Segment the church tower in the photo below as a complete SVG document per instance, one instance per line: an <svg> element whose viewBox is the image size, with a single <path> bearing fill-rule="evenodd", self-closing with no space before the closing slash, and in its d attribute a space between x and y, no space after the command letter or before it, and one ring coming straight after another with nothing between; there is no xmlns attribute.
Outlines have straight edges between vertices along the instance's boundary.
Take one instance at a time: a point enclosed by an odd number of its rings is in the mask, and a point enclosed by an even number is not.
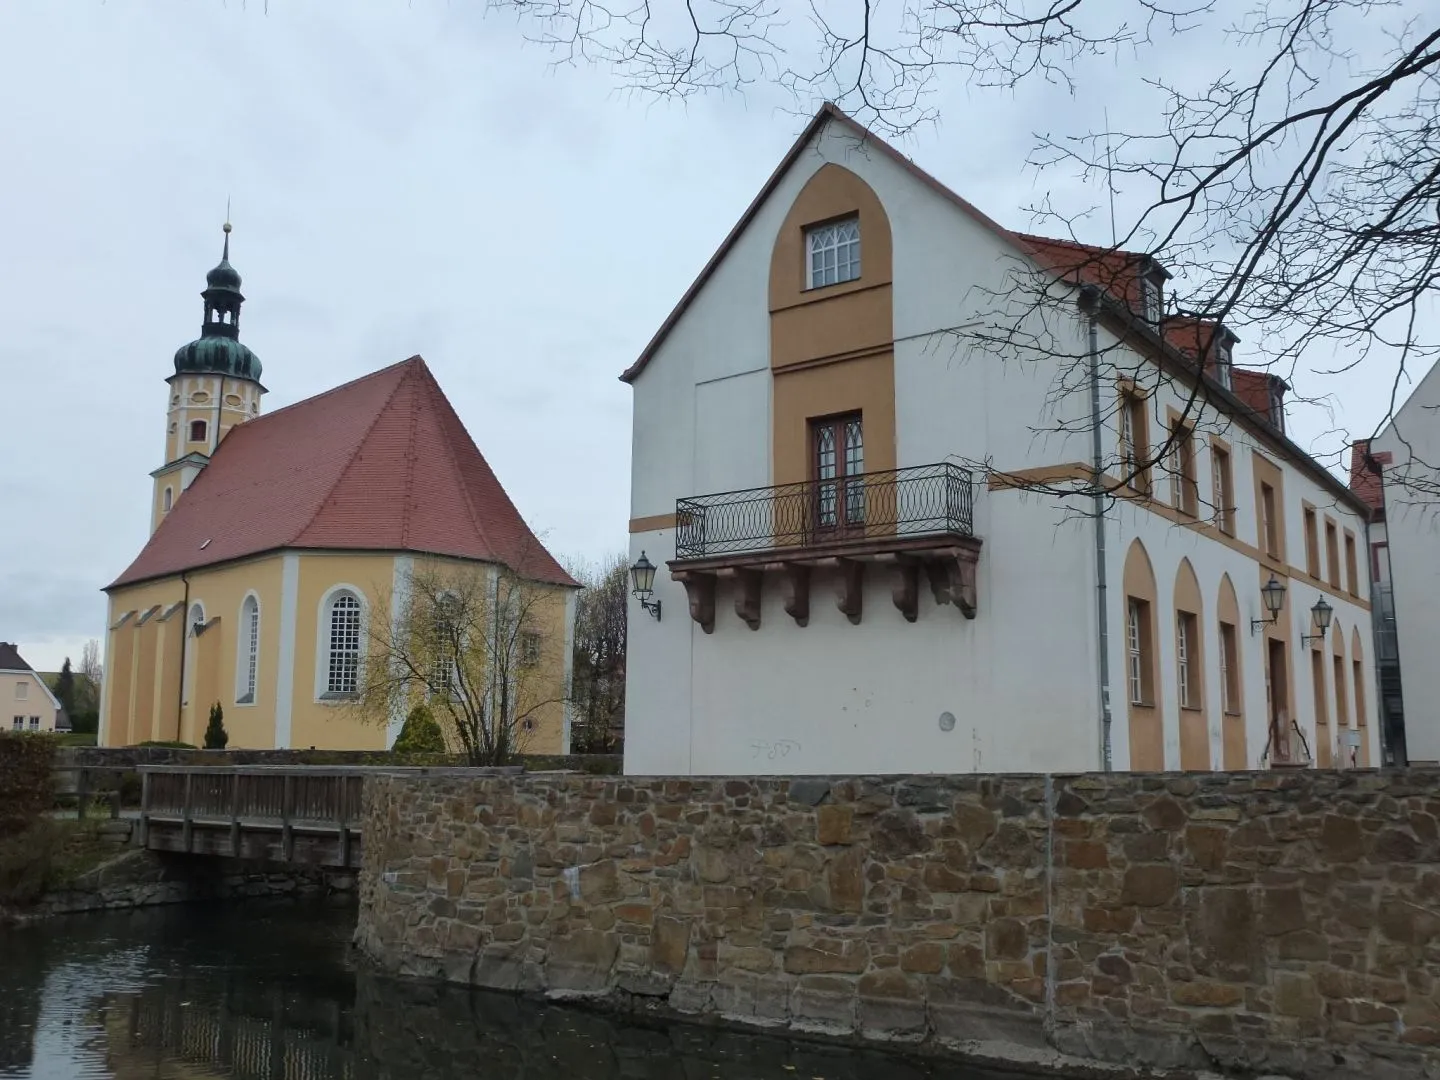
<svg viewBox="0 0 1440 1080"><path fill-rule="evenodd" d="M174 356L174 374L166 379L169 388L164 464L151 474L154 479L151 533L157 528L233 426L258 416L264 387L260 384L261 363L252 351L238 340L240 307L243 303L240 275L229 262L230 223L224 223L224 245L221 262L207 274L207 286L203 292L204 318L200 337L179 349Z"/></svg>

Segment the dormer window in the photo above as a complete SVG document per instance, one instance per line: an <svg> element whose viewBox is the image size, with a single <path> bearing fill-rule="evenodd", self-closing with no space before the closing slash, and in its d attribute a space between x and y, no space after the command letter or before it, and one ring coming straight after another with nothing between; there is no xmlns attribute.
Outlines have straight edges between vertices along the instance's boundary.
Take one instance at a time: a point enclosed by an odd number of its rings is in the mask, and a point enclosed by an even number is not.
<svg viewBox="0 0 1440 1080"><path fill-rule="evenodd" d="M1153 328L1158 329L1161 320L1162 308L1162 277L1154 271L1141 275L1139 280L1142 317Z"/></svg>
<svg viewBox="0 0 1440 1080"><path fill-rule="evenodd" d="M1285 430L1284 405L1284 386L1279 380L1272 377L1269 382L1269 388L1268 392L1269 400L1270 421L1275 428L1283 434Z"/></svg>
<svg viewBox="0 0 1440 1080"><path fill-rule="evenodd" d="M807 272L807 288L816 288L858 279L860 275L860 238L858 218L853 217L806 229Z"/></svg>
<svg viewBox="0 0 1440 1080"><path fill-rule="evenodd" d="M1213 353L1213 372L1215 380L1224 388L1228 390L1233 390L1231 345L1228 340L1217 338Z"/></svg>

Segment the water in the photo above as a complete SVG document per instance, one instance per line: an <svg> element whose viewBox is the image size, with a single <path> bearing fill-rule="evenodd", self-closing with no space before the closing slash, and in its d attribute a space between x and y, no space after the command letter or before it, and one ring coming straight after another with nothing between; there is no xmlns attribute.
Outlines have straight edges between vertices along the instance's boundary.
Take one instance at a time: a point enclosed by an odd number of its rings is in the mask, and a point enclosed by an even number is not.
<svg viewBox="0 0 1440 1080"><path fill-rule="evenodd" d="M512 996L384 978L355 963L348 947L354 909L322 902L163 907L128 913L66 917L24 928L0 929L0 1078L44 1080L229 1077L311 1080L487 1077L496 1080L808 1080L991 1080L974 1070L946 1063L826 1046L802 1040L676 1024L622 1021L578 1009L522 1000Z"/></svg>

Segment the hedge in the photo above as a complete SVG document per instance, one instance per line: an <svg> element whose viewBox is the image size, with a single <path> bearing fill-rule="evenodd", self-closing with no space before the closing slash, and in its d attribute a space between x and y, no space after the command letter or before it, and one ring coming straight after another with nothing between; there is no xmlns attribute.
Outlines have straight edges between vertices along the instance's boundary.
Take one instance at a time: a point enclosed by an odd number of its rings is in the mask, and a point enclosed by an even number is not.
<svg viewBox="0 0 1440 1080"><path fill-rule="evenodd" d="M46 815L53 806L53 771L56 743L54 736L43 734L0 732L0 839L16 836L26 831L38 820Z"/></svg>

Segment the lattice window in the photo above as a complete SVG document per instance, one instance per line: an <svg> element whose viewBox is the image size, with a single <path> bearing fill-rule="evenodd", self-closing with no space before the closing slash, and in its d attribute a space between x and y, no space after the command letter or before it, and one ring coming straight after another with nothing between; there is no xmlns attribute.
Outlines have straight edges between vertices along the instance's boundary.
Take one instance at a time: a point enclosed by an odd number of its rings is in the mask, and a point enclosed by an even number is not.
<svg viewBox="0 0 1440 1080"><path fill-rule="evenodd" d="M341 593L331 602L328 661L327 692L335 694L352 694L358 691L361 620L361 605L356 597L348 593Z"/></svg>
<svg viewBox="0 0 1440 1080"><path fill-rule="evenodd" d="M857 279L860 275L860 236L858 219L853 218L812 228L806 232L808 258L807 271L807 287L815 288Z"/></svg>
<svg viewBox="0 0 1440 1080"><path fill-rule="evenodd" d="M260 614L257 599L252 596L247 598L242 606L240 630L240 677L236 703L254 703L256 694Z"/></svg>

